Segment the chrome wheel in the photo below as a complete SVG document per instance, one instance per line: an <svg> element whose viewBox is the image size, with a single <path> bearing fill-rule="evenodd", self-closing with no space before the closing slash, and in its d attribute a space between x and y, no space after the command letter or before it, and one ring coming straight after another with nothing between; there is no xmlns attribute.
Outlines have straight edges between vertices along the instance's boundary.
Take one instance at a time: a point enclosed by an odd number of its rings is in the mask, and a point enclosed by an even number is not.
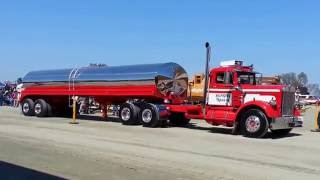
<svg viewBox="0 0 320 180"><path fill-rule="evenodd" d="M35 105L35 109L34 110L36 114L40 114L42 110L41 109L41 105L42 104L38 103Z"/></svg>
<svg viewBox="0 0 320 180"><path fill-rule="evenodd" d="M255 133L256 132L260 129L261 123L260 119L259 118L259 117L252 115L254 116L249 116L246 120L245 122L246 130L251 133Z"/></svg>
<svg viewBox="0 0 320 180"><path fill-rule="evenodd" d="M30 107L28 103L24 103L22 107L22 109L24 113L28 113L30 109Z"/></svg>
<svg viewBox="0 0 320 180"><path fill-rule="evenodd" d="M144 123L149 123L152 119L152 111L149 109L144 109L142 112L142 121L146 122Z"/></svg>
<svg viewBox="0 0 320 180"><path fill-rule="evenodd" d="M122 109L121 112L121 116L122 120L127 121L129 120L131 116L131 112L129 108L126 107Z"/></svg>
<svg viewBox="0 0 320 180"><path fill-rule="evenodd" d="M34 101L32 99L28 98L27 98L23 100L21 104L21 112L24 114L22 115L29 116L33 116L34 114Z"/></svg>

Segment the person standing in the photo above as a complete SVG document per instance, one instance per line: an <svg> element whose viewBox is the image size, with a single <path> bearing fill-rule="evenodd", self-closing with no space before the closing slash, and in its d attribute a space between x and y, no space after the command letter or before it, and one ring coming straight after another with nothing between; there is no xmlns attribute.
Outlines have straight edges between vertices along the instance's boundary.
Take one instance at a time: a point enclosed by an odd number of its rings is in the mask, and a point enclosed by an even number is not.
<svg viewBox="0 0 320 180"><path fill-rule="evenodd" d="M17 98L18 93L17 93L16 89L12 92L13 106L14 107L18 107L18 96Z"/></svg>
<svg viewBox="0 0 320 180"><path fill-rule="evenodd" d="M23 83L22 82L20 83L16 86L17 96L17 108L19 105L20 98L21 96L21 92L23 89Z"/></svg>
<svg viewBox="0 0 320 180"><path fill-rule="evenodd" d="M3 89L0 89L0 106L4 105L3 104L4 98L3 93Z"/></svg>

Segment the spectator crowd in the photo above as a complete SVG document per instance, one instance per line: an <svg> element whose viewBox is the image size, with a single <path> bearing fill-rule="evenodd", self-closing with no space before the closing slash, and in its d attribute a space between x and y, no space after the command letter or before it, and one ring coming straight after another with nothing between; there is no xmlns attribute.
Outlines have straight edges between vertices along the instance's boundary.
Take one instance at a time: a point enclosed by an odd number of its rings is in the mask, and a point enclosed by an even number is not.
<svg viewBox="0 0 320 180"><path fill-rule="evenodd" d="M7 106L18 107L19 105L18 101L19 91L17 87L17 84L8 82L4 82L6 83L0 83L0 106Z"/></svg>

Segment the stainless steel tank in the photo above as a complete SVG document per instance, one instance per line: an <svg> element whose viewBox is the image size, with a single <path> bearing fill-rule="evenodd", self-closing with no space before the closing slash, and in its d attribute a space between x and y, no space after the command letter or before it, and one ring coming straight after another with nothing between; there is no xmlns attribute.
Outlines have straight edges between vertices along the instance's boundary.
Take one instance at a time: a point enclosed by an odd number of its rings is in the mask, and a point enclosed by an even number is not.
<svg viewBox="0 0 320 180"><path fill-rule="evenodd" d="M24 86L32 86L36 85L40 86L47 85L68 84L72 83L76 86L87 85L106 85L110 86L119 85L130 85L151 84L156 86L161 94L166 95L168 93L172 93L179 95L186 93L188 84L188 76L183 67L175 63L169 62L170 63L149 64L135 65L117 66L95 67L87 67L71 69L48 70L34 71L27 73L23 79Z"/></svg>

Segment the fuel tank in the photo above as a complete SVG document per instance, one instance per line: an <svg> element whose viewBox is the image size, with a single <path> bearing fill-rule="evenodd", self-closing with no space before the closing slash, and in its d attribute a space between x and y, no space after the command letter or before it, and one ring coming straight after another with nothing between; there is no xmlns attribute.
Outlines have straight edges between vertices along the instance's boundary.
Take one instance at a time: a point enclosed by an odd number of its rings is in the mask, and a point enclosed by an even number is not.
<svg viewBox="0 0 320 180"><path fill-rule="evenodd" d="M92 67L86 67L70 69L45 70L37 71L32 71L26 74L23 80L24 87L33 86L46 86L65 85L67 86L71 84L74 86L89 85L98 85L115 86L142 85L155 85L161 94L166 95L169 93L180 95L187 92L188 84L188 76L183 67L176 63L168 62L170 63L146 64L136 65L114 66Z"/></svg>

